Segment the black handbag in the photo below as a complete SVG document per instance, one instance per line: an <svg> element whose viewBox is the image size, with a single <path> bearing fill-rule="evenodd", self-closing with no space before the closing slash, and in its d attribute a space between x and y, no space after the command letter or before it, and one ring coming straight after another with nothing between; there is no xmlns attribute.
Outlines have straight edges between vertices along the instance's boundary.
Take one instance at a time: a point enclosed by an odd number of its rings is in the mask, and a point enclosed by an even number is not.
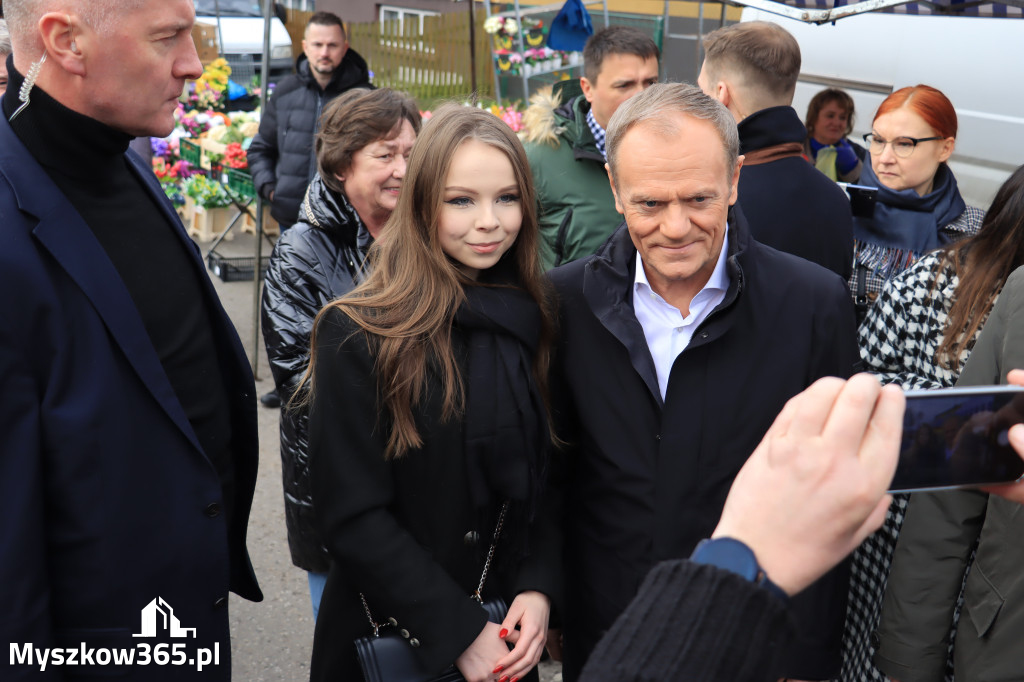
<svg viewBox="0 0 1024 682"><path fill-rule="evenodd" d="M373 635L357 638L355 644L360 665L366 682L466 682L454 664L440 674L430 672L424 669L412 650L419 642L405 630L397 630L395 621L378 624L374 620L365 597L360 594L364 609L373 631ZM487 613L489 622L502 623L509 609L502 598L484 601L481 596L508 506L507 500L501 509L493 539L488 552L477 589L470 597L480 603Z"/></svg>

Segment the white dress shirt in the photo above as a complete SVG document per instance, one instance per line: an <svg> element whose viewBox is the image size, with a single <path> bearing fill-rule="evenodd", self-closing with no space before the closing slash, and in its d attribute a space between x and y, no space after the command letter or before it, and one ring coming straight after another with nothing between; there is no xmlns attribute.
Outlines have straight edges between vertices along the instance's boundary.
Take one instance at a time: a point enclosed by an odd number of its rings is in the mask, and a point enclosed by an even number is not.
<svg viewBox="0 0 1024 682"><path fill-rule="evenodd" d="M708 281L692 300L686 317L653 290L647 278L639 251L636 258L636 270L633 293L633 304L636 317L642 327L656 369L660 392L664 401L671 370L675 359L688 345L695 331L703 321L724 299L730 282L726 266L729 239L725 236L715 268Z"/></svg>

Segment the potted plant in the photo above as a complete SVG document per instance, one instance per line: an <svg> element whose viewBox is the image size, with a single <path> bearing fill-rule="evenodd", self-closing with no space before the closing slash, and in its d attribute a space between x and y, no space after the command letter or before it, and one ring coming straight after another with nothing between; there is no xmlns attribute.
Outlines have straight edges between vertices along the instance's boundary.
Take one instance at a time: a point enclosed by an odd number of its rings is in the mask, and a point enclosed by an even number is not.
<svg viewBox="0 0 1024 682"><path fill-rule="evenodd" d="M188 233L202 241L210 241L218 234L226 230L230 219L230 212L227 207L232 205L231 199L221 184L201 174L192 174L182 182L182 191L186 199L186 210L189 220Z"/></svg>

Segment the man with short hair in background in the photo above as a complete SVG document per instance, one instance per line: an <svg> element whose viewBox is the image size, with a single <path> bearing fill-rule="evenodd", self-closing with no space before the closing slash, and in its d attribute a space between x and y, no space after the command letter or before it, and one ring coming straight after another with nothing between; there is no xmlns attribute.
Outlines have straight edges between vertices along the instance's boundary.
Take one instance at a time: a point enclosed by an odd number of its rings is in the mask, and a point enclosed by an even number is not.
<svg viewBox="0 0 1024 682"><path fill-rule="evenodd" d="M794 37L782 27L770 22L742 22L713 31L704 38L705 58L697 83L705 93L723 103L737 121L740 139L740 150L745 159L739 185L739 205L749 221L752 236L762 243L822 265L848 280L853 269L853 225L849 199L843 191L803 157L803 145L808 133L798 114L791 106L801 65L800 47Z"/></svg>
<svg viewBox="0 0 1024 682"><path fill-rule="evenodd" d="M190 32L195 18L192 0L3 0L15 52L0 119L0 211L5 246L0 250L0 287L10 294L0 312L0 640L12 655L0 664L0 680L72 679L113 674L126 681L231 680L228 590L253 601L262 599L245 546L258 460L255 386L249 363L233 326L216 295L199 254L150 169L127 147L134 136L169 136L185 81L203 73Z"/></svg>
<svg viewBox="0 0 1024 682"><path fill-rule="evenodd" d="M329 12L316 12L309 18L302 43L303 53L296 60L296 73L281 80L273 91L263 112L258 133L254 138L248 151L249 164L255 186L261 196L271 204L271 214L284 230L297 222L299 208L308 186L316 172L316 161L313 146L320 116L326 104L345 91L359 87L370 87L368 67L364 59L349 46L343 24L339 17Z"/></svg>
<svg viewBox="0 0 1024 682"><path fill-rule="evenodd" d="M551 268L594 253L620 223L605 171L605 133L609 120L621 103L658 81L659 51L653 40L639 29L621 26L610 26L598 31L588 39L584 49L584 76L577 81L563 81L533 97L524 119L527 130L525 146L536 187L541 235L541 256L544 268Z"/></svg>

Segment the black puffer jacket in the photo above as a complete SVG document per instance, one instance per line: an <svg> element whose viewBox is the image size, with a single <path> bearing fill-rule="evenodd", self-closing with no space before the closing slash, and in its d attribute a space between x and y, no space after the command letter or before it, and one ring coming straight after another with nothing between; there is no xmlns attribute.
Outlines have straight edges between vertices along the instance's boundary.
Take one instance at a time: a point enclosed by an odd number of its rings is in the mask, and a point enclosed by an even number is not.
<svg viewBox="0 0 1024 682"><path fill-rule="evenodd" d="M282 410L280 425L282 467L288 540L293 563L303 569L320 573L328 571L328 559L314 521L308 464L307 409L288 408L287 401L301 380L309 360L310 336L315 316L326 303L348 292L363 279L366 252L374 240L345 197L329 189L317 173L310 185L300 211L300 223L282 233L271 256L265 283L261 312L263 332L271 369L278 392L286 403Z"/></svg>
<svg viewBox="0 0 1024 682"><path fill-rule="evenodd" d="M296 73L285 78L278 84L263 113L258 133L253 140L248 151L249 163L255 186L263 197L269 200L270 191L275 192L270 214L285 227L294 224L307 187L316 172L316 162L313 145L321 113L326 104L345 91L356 87L371 88L367 63L356 51L349 49L325 90L321 89L313 75L305 55L300 55L296 63Z"/></svg>

